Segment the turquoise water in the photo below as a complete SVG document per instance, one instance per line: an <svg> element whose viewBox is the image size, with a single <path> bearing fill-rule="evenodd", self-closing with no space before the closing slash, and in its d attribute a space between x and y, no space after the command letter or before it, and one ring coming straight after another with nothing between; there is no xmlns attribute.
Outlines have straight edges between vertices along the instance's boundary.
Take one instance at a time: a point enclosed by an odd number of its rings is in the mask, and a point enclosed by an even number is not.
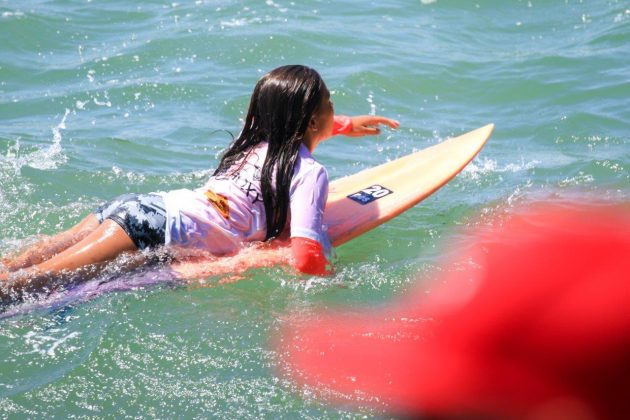
<svg viewBox="0 0 630 420"><path fill-rule="evenodd" d="M125 192L143 192L198 186L207 177L230 138L222 129L237 133L254 83L265 72L281 64L302 63L318 68L333 93L336 111L345 114L379 113L401 120L400 131L385 130L378 138L334 138L319 147L316 154L333 179L431 145L442 139L494 121L497 129L480 156L453 181L428 200L389 223L337 249L336 273L331 279L299 278L280 268L250 271L241 282L219 285L220 278L207 279L213 287L163 287L113 294L54 312L43 311L0 321L0 416L33 417L53 416L281 418L361 418L379 415L367 408L335 407L321 403L276 374L276 356L268 341L288 312L309 313L318 305L351 304L358 308L378 306L440 263L450 244L467 236L466 226L488 223L536 200L629 201L630 194L630 3L622 1L476 1L434 0L361 2L305 1L29 1L0 1L0 252L19 249L34 239L70 227L103 201Z"/></svg>

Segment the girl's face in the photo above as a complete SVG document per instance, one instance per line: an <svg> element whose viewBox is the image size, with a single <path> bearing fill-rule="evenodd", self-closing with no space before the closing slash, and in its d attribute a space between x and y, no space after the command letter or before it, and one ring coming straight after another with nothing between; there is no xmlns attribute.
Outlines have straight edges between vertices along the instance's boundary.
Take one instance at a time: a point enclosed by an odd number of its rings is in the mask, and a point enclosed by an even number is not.
<svg viewBox="0 0 630 420"><path fill-rule="evenodd" d="M326 138L331 137L334 123L334 108L333 103L330 97L330 93L327 89L326 92L322 100L322 104L320 105L320 109L318 113L322 121L323 126L322 133Z"/></svg>
<svg viewBox="0 0 630 420"><path fill-rule="evenodd" d="M333 103L330 98L330 94L327 89L322 98L322 101L318 109L312 117L305 137L304 142L311 152L313 152L316 146L322 141L328 138L332 135L334 120L333 122L334 112Z"/></svg>

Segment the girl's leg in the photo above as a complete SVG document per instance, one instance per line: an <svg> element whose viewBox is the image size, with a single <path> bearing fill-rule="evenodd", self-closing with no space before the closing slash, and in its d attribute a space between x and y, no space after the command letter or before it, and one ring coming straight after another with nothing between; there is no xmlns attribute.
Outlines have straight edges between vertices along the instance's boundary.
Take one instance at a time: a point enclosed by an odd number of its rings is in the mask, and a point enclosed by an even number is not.
<svg viewBox="0 0 630 420"><path fill-rule="evenodd" d="M21 253L17 257L3 259L2 262L8 271L14 271L32 266L43 262L49 259L80 241L93 231L99 226L99 222L97 218L94 214L90 214L80 222L70 229L53 236L44 238Z"/></svg>
<svg viewBox="0 0 630 420"><path fill-rule="evenodd" d="M48 286L57 286L69 280L69 272L85 266L95 266L95 270L90 273L92 275L96 274L103 263L115 258L124 252L137 251L136 246L124 230L116 223L110 220L106 220L80 241L62 252L41 263L21 272L17 272L9 276L0 276L1 281L3 277L7 280L0 283L0 301L9 301L20 300L24 293L30 293L40 291Z"/></svg>
<svg viewBox="0 0 630 420"><path fill-rule="evenodd" d="M137 248L131 239L123 229L116 223L111 220L105 220L103 223L77 243L46 261L45 261L33 267L39 271L44 272L58 273L63 270L67 270L71 271L84 266L108 261L115 258L123 252L128 251L135 251Z"/></svg>

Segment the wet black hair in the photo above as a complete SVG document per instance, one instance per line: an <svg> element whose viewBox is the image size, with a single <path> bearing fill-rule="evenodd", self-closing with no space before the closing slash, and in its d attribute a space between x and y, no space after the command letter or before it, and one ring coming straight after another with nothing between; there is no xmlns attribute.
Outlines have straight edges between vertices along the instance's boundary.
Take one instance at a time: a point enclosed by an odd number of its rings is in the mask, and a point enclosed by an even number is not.
<svg viewBox="0 0 630 420"><path fill-rule="evenodd" d="M214 175L224 174L231 170L257 145L264 141L268 141L268 151L261 172L261 191L265 209L267 230L265 240L273 239L281 234L286 224L289 210L289 199L290 185L298 155L299 149L312 117L319 109L328 90L320 75L314 69L301 65L289 65L279 67L264 75L257 83L252 94L243 130L224 154ZM275 179L275 190L271 187Z"/></svg>

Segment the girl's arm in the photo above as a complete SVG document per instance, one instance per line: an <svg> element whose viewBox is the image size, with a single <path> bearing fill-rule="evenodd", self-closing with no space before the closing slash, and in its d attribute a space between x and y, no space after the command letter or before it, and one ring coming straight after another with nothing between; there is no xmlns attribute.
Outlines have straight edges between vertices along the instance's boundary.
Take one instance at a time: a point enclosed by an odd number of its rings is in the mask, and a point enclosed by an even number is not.
<svg viewBox="0 0 630 420"><path fill-rule="evenodd" d="M291 255L291 265L301 273L316 275L328 275L334 273L331 263L326 259L323 245L324 241L322 237L326 234L321 231L323 220L323 213L327 199L328 187L328 181L326 171L322 168L306 181L300 181L291 195ZM379 124L385 124L392 128L398 128L399 122L384 117L367 115L351 117L340 115L334 116L333 135L342 134L353 137L368 135L375 135L380 133Z"/></svg>
<svg viewBox="0 0 630 420"><path fill-rule="evenodd" d="M367 135L376 135L380 133L379 124L383 124L395 129L399 127L399 122L395 120L380 116L364 115L351 117L340 115L335 115L334 118L333 131L333 135L341 134L352 137L357 137Z"/></svg>
<svg viewBox="0 0 630 420"><path fill-rule="evenodd" d="M328 238L323 229L323 223L324 211L328 195L328 179L326 171L321 165L315 164L318 166L308 168L304 172L300 170L293 179L290 196L291 218L290 230L291 240L291 252L290 265L298 271L306 274L321 275L332 274L332 266L325 256L324 244L328 244Z"/></svg>

